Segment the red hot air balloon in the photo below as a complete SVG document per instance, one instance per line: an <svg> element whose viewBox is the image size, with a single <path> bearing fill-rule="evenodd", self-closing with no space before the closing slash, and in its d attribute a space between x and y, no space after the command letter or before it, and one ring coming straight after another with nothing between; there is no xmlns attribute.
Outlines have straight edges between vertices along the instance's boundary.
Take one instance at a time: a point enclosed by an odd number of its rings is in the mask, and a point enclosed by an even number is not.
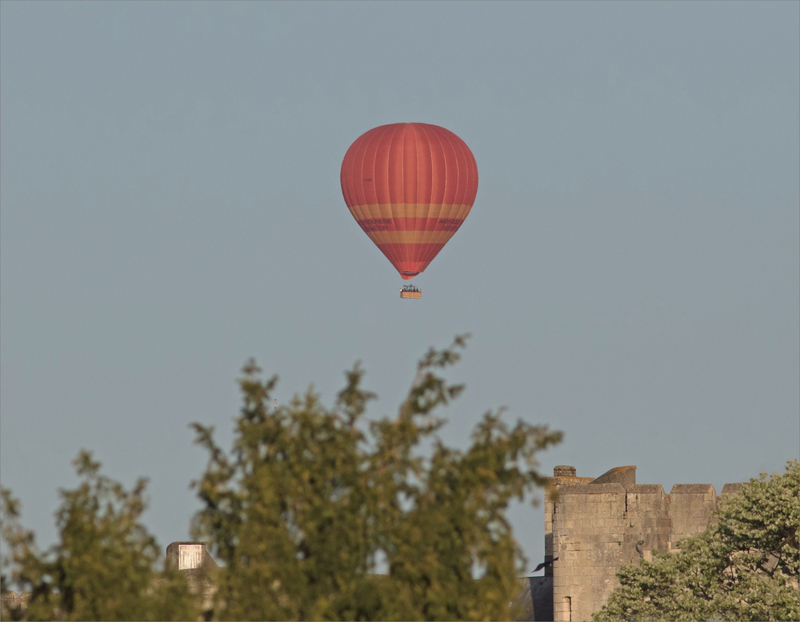
<svg viewBox="0 0 800 622"><path fill-rule="evenodd" d="M351 213L363 230L385 255L404 279L411 279L423 271L459 228L471 210L477 192L478 182L477 166L473 155L463 140L445 128L422 123L397 123L374 128L361 135L346 152L341 169L341 183L344 199Z"/></svg>

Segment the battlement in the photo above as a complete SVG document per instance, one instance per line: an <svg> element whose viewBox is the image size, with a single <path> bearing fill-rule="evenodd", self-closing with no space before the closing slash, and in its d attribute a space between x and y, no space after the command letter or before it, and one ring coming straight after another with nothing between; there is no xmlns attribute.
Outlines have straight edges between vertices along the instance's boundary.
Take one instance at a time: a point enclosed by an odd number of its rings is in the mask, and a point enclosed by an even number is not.
<svg viewBox="0 0 800 622"><path fill-rule="evenodd" d="M663 552L677 550L677 543L684 538L703 532L714 519L714 513L723 499L738 491L742 484L726 484L719 497L711 484L675 484L668 495L660 484L636 484L636 466L615 467L595 478L579 477L574 467L562 465L556 468L548 483L550 490L558 493L555 502L548 496L545 502L545 560L554 562L546 567L546 576L534 602L534 609L549 610L548 595L541 588L552 584L552 614L555 621L591 619L593 612L600 608L617 583L616 574L622 565L636 563L642 559L650 559L653 550Z"/></svg>

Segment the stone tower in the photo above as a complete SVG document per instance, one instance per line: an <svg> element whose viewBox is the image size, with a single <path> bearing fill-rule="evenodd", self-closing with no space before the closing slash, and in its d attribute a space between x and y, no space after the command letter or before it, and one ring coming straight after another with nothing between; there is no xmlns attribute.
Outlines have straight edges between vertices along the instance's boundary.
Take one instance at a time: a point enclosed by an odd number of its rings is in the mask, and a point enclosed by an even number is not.
<svg viewBox="0 0 800 622"><path fill-rule="evenodd" d="M610 593L618 583L616 575L622 565L638 563L642 559L650 559L652 549L661 552L674 551L680 539L703 532L711 522L720 500L711 484L676 484L669 494L665 494L661 485L636 485L635 466L615 467L597 478L578 477L573 466L557 466L549 485L559 494L555 503L546 495L545 508L545 561L555 561L545 567L545 577L532 577L530 581L535 619L556 621L591 620L593 613L601 608ZM742 484L726 484L722 492L722 497L735 493Z"/></svg>

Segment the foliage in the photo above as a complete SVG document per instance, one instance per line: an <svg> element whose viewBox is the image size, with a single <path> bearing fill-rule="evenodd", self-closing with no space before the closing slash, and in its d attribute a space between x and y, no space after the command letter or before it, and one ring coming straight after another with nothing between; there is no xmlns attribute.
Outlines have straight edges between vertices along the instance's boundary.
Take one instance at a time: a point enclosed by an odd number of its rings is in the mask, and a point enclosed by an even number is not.
<svg viewBox="0 0 800 622"><path fill-rule="evenodd" d="M595 616L595 620L800 620L800 606L798 602L798 567L800 563L798 548L800 461L788 461L784 474L762 474L728 499L716 514L717 520L704 533L678 542L680 552L659 554L654 552L653 562L642 561L641 566L624 566L618 574L620 585L610 596L606 604Z"/></svg>
<svg viewBox="0 0 800 622"><path fill-rule="evenodd" d="M240 383L245 403L236 422L233 452L226 454L213 442L213 429L195 423L198 440L210 453L208 468L197 486L204 507L195 519L195 538L207 540L226 567L220 570L215 615L220 619L514 619L518 586L516 577L525 563L505 514L509 502L544 484L534 454L561 439L561 434L520 422L510 429L497 414L487 413L472 434L472 445L464 452L445 446L435 433L445 424L433 412L457 397L464 387L449 384L434 372L456 362L465 338L457 338L451 347L442 351L430 350L419 364L417 376L396 418L367 422L363 419L368 402L376 396L360 388L363 373L357 364L347 375L347 382L332 410L326 409L312 391L273 412L269 399L277 379L259 380L260 369L252 362L245 366ZM422 458L422 447L431 447L429 457ZM387 574L375 573L385 563Z"/></svg>
<svg viewBox="0 0 800 622"><path fill-rule="evenodd" d="M146 481L141 478L130 492L121 485L100 474L100 463L93 461L90 453L82 451L73 463L83 481L75 490L60 490L62 502L56 513L59 541L46 553L38 552L33 534L19 525L19 505L8 490L2 490L2 536L10 548L3 562L2 590L6 591L12 583L31 593L28 609L24 611L24 619L109 620L176 620L197 619L199 611L179 571L159 573L153 569L160 556L160 548L139 520L146 507L144 496ZM4 573L10 567L10 577Z"/></svg>

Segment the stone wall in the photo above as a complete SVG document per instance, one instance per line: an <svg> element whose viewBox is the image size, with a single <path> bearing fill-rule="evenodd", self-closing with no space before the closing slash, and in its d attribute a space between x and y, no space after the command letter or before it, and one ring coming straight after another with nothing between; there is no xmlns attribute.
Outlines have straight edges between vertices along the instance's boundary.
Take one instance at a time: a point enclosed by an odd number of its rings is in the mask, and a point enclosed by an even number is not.
<svg viewBox="0 0 800 622"><path fill-rule="evenodd" d="M709 484L675 484L670 492L672 524L672 549L677 549L677 544L680 540L703 532L711 522L714 511L717 507L717 497L713 486Z"/></svg>
<svg viewBox="0 0 800 622"><path fill-rule="evenodd" d="M577 477L575 467L569 466L558 466L554 468L554 475L549 481L545 496L545 562L550 562L553 558L553 545L552 532L554 509L554 502L551 496L564 487L591 483L595 478L587 477ZM552 566L548 564L545 568L545 576L553 577Z"/></svg>
<svg viewBox="0 0 800 622"><path fill-rule="evenodd" d="M672 531L672 518L670 512L670 496L665 494L661 485L632 485L626 491L626 509L628 520L625 544L628 558L634 561L638 558L650 559L652 550L665 551L670 548L670 535Z"/></svg>
<svg viewBox="0 0 800 622"><path fill-rule="evenodd" d="M678 484L666 495L661 485L636 485L635 466L616 467L596 478L578 477L574 467L560 466L554 469L554 474L549 483L558 496L554 502L547 494L545 504L545 561L554 561L545 569L545 577L531 577L530 585L535 619L556 621L591 620L592 614L600 608L618 583L616 575L622 565L637 563L642 559L649 560L653 549L660 552L675 551L679 540L703 532L714 519L713 512L718 508L720 500L738 491L742 484L726 484L719 498L710 484Z"/></svg>
<svg viewBox="0 0 800 622"><path fill-rule="evenodd" d="M553 519L553 554L556 559L553 564L553 611L555 620L591 620L591 605L600 600L613 582L615 570L626 561L623 547L627 530L625 509L626 493L622 485L616 482L571 486L559 491L559 501L555 504Z"/></svg>

